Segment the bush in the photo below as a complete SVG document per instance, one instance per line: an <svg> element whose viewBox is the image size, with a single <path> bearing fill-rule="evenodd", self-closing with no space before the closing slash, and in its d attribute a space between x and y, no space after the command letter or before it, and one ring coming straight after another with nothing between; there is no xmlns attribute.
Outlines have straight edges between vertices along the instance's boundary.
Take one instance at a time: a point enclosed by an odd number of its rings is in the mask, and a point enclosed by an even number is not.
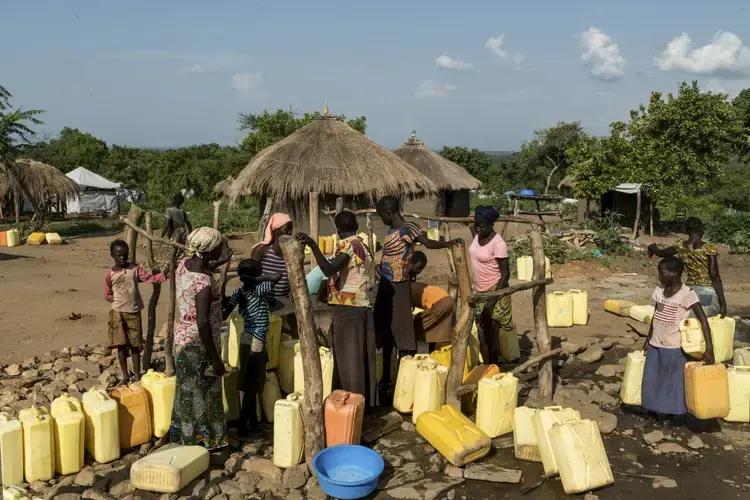
<svg viewBox="0 0 750 500"><path fill-rule="evenodd" d="M558 264L565 264L569 259L569 249L562 240L556 237L545 237L543 239L543 243L545 254L550 260L551 263ZM515 240L510 250L511 266L514 267L516 259L519 257L532 255L531 250L530 239Z"/></svg>
<svg viewBox="0 0 750 500"><path fill-rule="evenodd" d="M728 244L732 253L747 253L750 249L750 212L735 212L733 213L726 213L716 217L709 221L706 228L706 233L712 242Z"/></svg>
<svg viewBox="0 0 750 500"><path fill-rule="evenodd" d="M594 240L599 250L606 255L615 256L626 256L632 253L632 249L628 243L622 241L621 236L622 236L620 220L622 215L612 212L608 212L600 216L592 218L586 223L588 229L595 231Z"/></svg>

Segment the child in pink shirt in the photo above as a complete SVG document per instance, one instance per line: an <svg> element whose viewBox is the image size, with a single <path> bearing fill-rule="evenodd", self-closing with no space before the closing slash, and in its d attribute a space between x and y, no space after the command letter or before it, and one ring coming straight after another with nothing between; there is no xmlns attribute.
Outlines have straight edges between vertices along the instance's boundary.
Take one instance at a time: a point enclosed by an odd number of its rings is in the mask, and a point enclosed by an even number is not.
<svg viewBox="0 0 750 500"><path fill-rule="evenodd" d="M138 289L138 282L158 284L167 281L165 274L154 269L154 274L150 274L137 264L128 262L129 247L124 240L114 240L110 246L110 252L115 264L105 275L104 295L106 300L112 304L109 315L109 347L117 349L119 362L122 372L122 379L125 384L130 382L127 366L127 358L129 353L132 359L135 382L140 380L141 372L139 355L143 345L142 321L141 314L144 304Z"/></svg>
<svg viewBox="0 0 750 500"><path fill-rule="evenodd" d="M681 415L687 413L685 394L684 369L687 358L681 348L680 324L687 319L692 312L701 324L706 344L706 351L703 356L703 361L708 364L714 364L713 346L710 329L705 313L695 292L681 282L681 278L684 271L684 263L678 257L665 257L658 265L660 284L655 290L652 297L656 303L655 311L644 347L647 356L642 383L642 403L643 407L659 416Z"/></svg>

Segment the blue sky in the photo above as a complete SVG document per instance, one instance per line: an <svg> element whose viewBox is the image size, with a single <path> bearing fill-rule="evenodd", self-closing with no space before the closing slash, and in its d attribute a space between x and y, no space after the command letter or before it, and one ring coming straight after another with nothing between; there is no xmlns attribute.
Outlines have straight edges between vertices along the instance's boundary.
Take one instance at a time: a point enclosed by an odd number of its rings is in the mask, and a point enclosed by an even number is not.
<svg viewBox="0 0 750 500"><path fill-rule="evenodd" d="M704 87L735 94L750 84L750 9L739 0L726 0L709 4L671 0L602 2L587 0L550 1L464 1L222 0L103 1L99 0L4 0L2 8L0 83L14 94L17 106L46 109L44 132L55 134L64 126L76 127L116 144L136 146L179 146L204 142L235 143L243 137L237 129L236 113L272 109L321 110L326 96L332 112L368 117L368 136L391 149L407 138L413 127L428 146L463 145L489 150L514 150L536 130L563 120L581 120L589 133L606 134L609 122L624 118L654 90L674 91L679 81L698 79Z"/></svg>

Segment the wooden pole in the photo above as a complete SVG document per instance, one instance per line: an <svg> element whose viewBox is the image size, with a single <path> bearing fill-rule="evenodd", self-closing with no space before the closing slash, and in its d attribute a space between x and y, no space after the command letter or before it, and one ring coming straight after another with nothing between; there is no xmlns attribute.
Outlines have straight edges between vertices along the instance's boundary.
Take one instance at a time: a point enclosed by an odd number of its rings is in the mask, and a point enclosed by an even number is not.
<svg viewBox="0 0 750 500"><path fill-rule="evenodd" d="M129 260L132 264L136 262L137 248L136 249L137 241L137 237L139 232L134 229L132 225L128 225L128 228L126 232L126 241L129 247ZM132 222L136 226L140 226L144 213L142 209L135 204L132 204L129 209L127 219Z"/></svg>
<svg viewBox="0 0 750 500"><path fill-rule="evenodd" d="M13 196L14 200L15 216L15 223L17 224L19 223L20 215L20 198L19 196L16 192Z"/></svg>
<svg viewBox="0 0 750 500"><path fill-rule="evenodd" d="M221 200L213 201L214 211L213 224L213 228L217 230L219 229L219 218L220 212Z"/></svg>
<svg viewBox="0 0 750 500"><path fill-rule="evenodd" d="M374 242L374 234L373 227L372 214L366 214L366 221L368 240L368 245L373 255L374 256L377 251L376 245Z"/></svg>
<svg viewBox="0 0 750 500"><path fill-rule="evenodd" d="M446 251L447 260L449 265L449 282L448 289L449 295L453 301L454 311L458 311L458 280L456 266L453 257L452 249L448 248L444 251ZM445 222L440 222L440 232L445 242L446 241L450 241L451 237L449 224Z"/></svg>
<svg viewBox="0 0 750 500"><path fill-rule="evenodd" d="M183 250L183 251L187 249L186 245L184 245L175 241L165 239L152 235L151 235L136 225L127 218L121 217L121 221L130 228L142 236L151 241L159 243L165 245L170 246L178 250Z"/></svg>
<svg viewBox="0 0 750 500"><path fill-rule="evenodd" d="M551 349L551 341L546 318L546 285L542 285L535 288L533 294L533 310L536 342L539 349L539 355L546 355ZM545 280L546 269L542 230L538 225L532 225L530 233L530 241L532 250L533 268L533 281ZM551 401L553 394L553 368L549 358L539 364L539 396L544 401Z"/></svg>
<svg viewBox="0 0 750 500"><path fill-rule="evenodd" d="M318 241L319 233L319 219L320 215L319 208L319 196L318 192L312 191L309 194L309 200L310 234L311 238L316 242Z"/></svg>
<svg viewBox="0 0 750 500"><path fill-rule="evenodd" d="M452 246L452 254L457 270L459 294L459 302L457 320L453 333L453 346L447 382L446 403L460 410L461 401L460 397L456 396L455 391L461 387L467 349L474 319L474 310L469 304L469 300L472 293L466 246L462 245Z"/></svg>
<svg viewBox="0 0 750 500"><path fill-rule="evenodd" d="M472 306L481 300L485 302L491 299L500 298L517 292L551 284L554 282L552 278L544 278L542 279L514 285L494 291L474 294L470 297L469 302Z"/></svg>
<svg viewBox="0 0 750 500"><path fill-rule="evenodd" d="M270 198L266 198L265 201L264 211L259 223L257 238L258 241L262 241L264 237L266 227L270 219L272 207L272 202Z"/></svg>
<svg viewBox="0 0 750 500"><path fill-rule="evenodd" d="M423 220L462 224L467 225L474 224L474 217L450 217L434 216L411 213L402 213L402 216L408 218L413 218L419 220ZM534 224L542 226L545 225L540 221L534 221L520 217L507 216L498 218L497 222L510 222L522 224ZM373 209L352 210L355 215L375 214L377 210ZM326 215L335 215L335 211L325 210L322 212Z"/></svg>
<svg viewBox="0 0 750 500"><path fill-rule="evenodd" d="M339 197L336 199L335 214L337 214L344 210L344 201L343 197Z"/></svg>
<svg viewBox="0 0 750 500"><path fill-rule="evenodd" d="M633 229L632 238L635 239L638 233L638 228L640 220L641 210L641 190L639 189L636 194L637 198L636 215L634 224Z"/></svg>
<svg viewBox="0 0 750 500"><path fill-rule="evenodd" d="M161 290L161 284L152 284L152 292L148 306L147 320L146 343L144 351L142 364L144 372L151 368L151 362L154 343L154 337L156 325L156 312ZM146 238L146 254L149 267L153 270L157 267L154 257L152 240ZM145 229L147 233L152 234L152 214L146 211L145 218Z"/></svg>
<svg viewBox="0 0 750 500"><path fill-rule="evenodd" d="M174 376L175 372L175 366L173 354L174 332L176 297L176 284L175 280L177 263L177 253L178 249L172 245L170 260L169 293L169 307L167 331L167 337L165 341L165 355L166 365L165 374L169 377Z"/></svg>
<svg viewBox="0 0 750 500"><path fill-rule="evenodd" d="M650 217L650 229L649 233L650 237L654 237L654 204L652 199L650 199L649 211Z"/></svg>
<svg viewBox="0 0 750 500"><path fill-rule="evenodd" d="M322 371L318 343L312 311L312 306L307 289L303 264L304 253L302 248L291 236L284 236L279 240L283 256L286 262L292 297L295 304L304 377L304 396L302 406L302 412L305 431L305 457L308 466L311 470L313 457L325 447L324 432Z"/></svg>

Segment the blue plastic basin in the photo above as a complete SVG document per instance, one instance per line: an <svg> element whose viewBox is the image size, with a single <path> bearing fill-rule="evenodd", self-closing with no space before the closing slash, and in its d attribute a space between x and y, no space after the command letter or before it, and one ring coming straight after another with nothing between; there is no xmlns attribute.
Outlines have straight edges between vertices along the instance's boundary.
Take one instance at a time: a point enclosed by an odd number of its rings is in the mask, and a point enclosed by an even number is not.
<svg viewBox="0 0 750 500"><path fill-rule="evenodd" d="M521 196L533 196L535 195L535 191L530 189L522 189L518 191Z"/></svg>
<svg viewBox="0 0 750 500"><path fill-rule="evenodd" d="M352 500L366 497L376 489L380 476L384 469L384 461L378 453L368 448L357 445L338 445L323 450L314 457L312 466L322 490L328 495L337 499Z"/></svg>

